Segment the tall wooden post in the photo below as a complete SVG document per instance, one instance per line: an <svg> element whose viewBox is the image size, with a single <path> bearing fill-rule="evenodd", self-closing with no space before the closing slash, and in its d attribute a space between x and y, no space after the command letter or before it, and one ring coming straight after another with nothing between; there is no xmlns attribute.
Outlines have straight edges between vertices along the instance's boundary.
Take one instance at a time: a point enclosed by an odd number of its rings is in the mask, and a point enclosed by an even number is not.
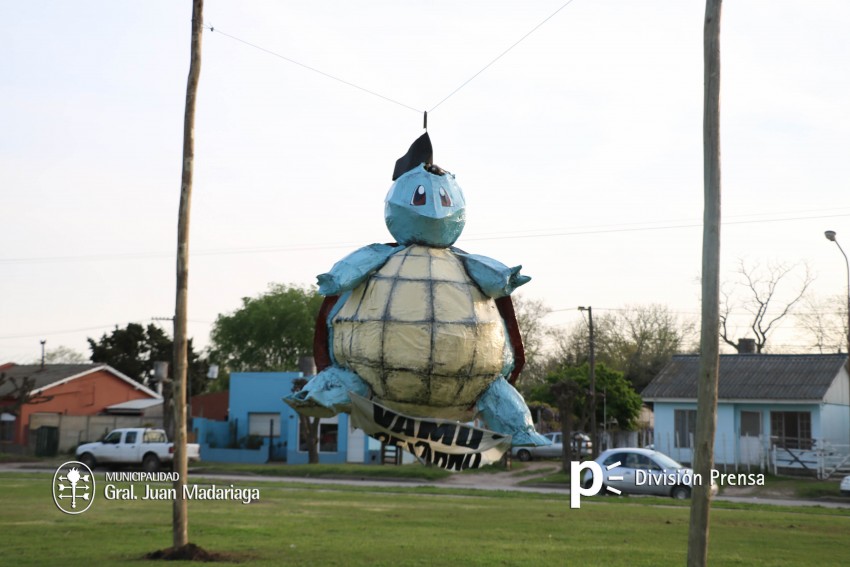
<svg viewBox="0 0 850 567"><path fill-rule="evenodd" d="M189 229L192 184L193 178L195 104L201 64L201 40L203 21L203 0L193 0L191 51L190 67L187 85L184 120L183 159L178 225L176 281L176 303L174 323L174 393L175 437L174 472L178 473L178 478L174 483L177 495L173 503L173 548L180 548L188 544L188 501L182 496L187 477L187 418L186 405L188 353L187 325L188 291Z"/></svg>
<svg viewBox="0 0 850 567"><path fill-rule="evenodd" d="M591 436L592 441L591 458L595 459L599 453L599 446L598 429L596 413L597 407L597 398L595 376L595 340L592 313L592 307L588 306L589 346L589 377L591 396L590 404ZM571 439L565 439L563 443L570 442L571 444ZM581 455L579 450L579 456Z"/></svg>
<svg viewBox="0 0 850 567"><path fill-rule="evenodd" d="M710 471L713 465L719 368L719 271L721 201L719 123L720 63L719 37L720 33L721 0L707 0L704 27L704 109L703 132L704 156L704 217L702 263L702 299L700 352L696 435L693 451L693 469L703 480L703 484L693 487L688 542L688 566L706 566L708 558L709 520L711 499L710 486Z"/></svg>

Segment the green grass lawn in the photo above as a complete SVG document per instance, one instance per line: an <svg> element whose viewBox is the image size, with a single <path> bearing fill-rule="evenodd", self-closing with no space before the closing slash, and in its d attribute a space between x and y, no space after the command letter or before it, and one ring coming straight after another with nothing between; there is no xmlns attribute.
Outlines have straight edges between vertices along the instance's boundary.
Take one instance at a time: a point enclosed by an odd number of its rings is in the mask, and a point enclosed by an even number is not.
<svg viewBox="0 0 850 567"><path fill-rule="evenodd" d="M235 483L237 488L259 487L260 501L246 505L236 501L193 501L189 504L190 540L209 551L223 553L250 565L388 565L681 565L685 563L689 508L632 499L627 503L615 498L586 499L579 510L570 509L568 496L424 489L384 490L342 487L308 487L278 482L253 482L248 479ZM3 474L0 478L0 532L3 536L3 559L11 565L48 565L71 566L145 564L144 554L171 545L171 503L159 501L107 501L103 498L104 478L99 474L97 496L90 510L74 517L62 513L53 506L49 474ZM709 559L712 565L846 565L850 543L850 515L831 515L821 509L713 509Z"/></svg>
<svg viewBox="0 0 850 567"><path fill-rule="evenodd" d="M242 474L268 476L311 478L368 478L377 479L386 478L414 480L438 480L452 475L452 473L436 467L427 467L417 463L399 466L365 466L361 464L310 464L300 465L278 464L255 464L211 463L203 462L191 467L193 474ZM493 471L505 470L501 468Z"/></svg>

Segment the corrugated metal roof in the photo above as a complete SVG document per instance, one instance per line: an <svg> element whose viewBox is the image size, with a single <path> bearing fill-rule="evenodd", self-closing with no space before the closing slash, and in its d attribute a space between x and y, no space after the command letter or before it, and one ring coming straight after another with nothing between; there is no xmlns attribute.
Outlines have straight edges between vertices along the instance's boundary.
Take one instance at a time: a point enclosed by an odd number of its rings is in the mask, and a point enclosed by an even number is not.
<svg viewBox="0 0 850 567"><path fill-rule="evenodd" d="M22 378L29 377L34 381L33 390L39 389L64 379L90 371L105 365L102 364L53 364L45 365L42 369L41 364L25 365L11 364L0 370L8 378L15 378L20 385ZM10 380L0 386L0 397L11 394L15 389Z"/></svg>
<svg viewBox="0 0 850 567"><path fill-rule="evenodd" d="M162 404L164 400L160 399L145 398L141 399L132 400L112 405L105 408L108 411L139 410L142 410L154 406Z"/></svg>
<svg viewBox="0 0 850 567"><path fill-rule="evenodd" d="M822 400L848 358L846 354L814 355L733 354L720 356L718 399ZM647 401L659 399L696 399L697 387L699 368L699 355L680 355L673 358L640 394Z"/></svg>

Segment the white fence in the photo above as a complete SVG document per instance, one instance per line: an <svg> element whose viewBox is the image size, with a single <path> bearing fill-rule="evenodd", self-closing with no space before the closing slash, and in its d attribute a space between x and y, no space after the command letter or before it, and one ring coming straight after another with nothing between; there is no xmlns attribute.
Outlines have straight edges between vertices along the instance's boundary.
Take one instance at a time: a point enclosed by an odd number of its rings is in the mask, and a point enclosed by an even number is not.
<svg viewBox="0 0 850 567"><path fill-rule="evenodd" d="M831 475L842 472L850 474L850 445L840 445L832 444L827 441L814 440L811 449L799 449L782 447L775 445L771 448L771 463L774 474L786 472L790 469L810 473L820 479L828 479Z"/></svg>

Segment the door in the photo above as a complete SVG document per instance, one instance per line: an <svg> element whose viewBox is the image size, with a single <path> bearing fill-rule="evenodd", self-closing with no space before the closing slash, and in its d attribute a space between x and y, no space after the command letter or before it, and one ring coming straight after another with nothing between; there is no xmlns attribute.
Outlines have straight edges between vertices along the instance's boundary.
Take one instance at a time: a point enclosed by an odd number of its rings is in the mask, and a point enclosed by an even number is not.
<svg viewBox="0 0 850 567"><path fill-rule="evenodd" d="M757 411L741 411L740 416L740 436L738 446L739 450L738 461L741 465L761 465L763 461L762 432L762 413Z"/></svg>
<svg viewBox="0 0 850 567"><path fill-rule="evenodd" d="M100 449L95 456L97 461L101 463L114 462L120 462L119 458L121 449L122 431L115 430L111 432L102 440Z"/></svg>
<svg viewBox="0 0 850 567"><path fill-rule="evenodd" d="M141 462L140 447L137 431L126 431L124 435L123 443L119 443L116 460L117 462L130 463L134 463Z"/></svg>
<svg viewBox="0 0 850 567"><path fill-rule="evenodd" d="M349 427L346 462L353 463L363 463L365 459L366 445L366 436L363 430L355 428L349 418Z"/></svg>

